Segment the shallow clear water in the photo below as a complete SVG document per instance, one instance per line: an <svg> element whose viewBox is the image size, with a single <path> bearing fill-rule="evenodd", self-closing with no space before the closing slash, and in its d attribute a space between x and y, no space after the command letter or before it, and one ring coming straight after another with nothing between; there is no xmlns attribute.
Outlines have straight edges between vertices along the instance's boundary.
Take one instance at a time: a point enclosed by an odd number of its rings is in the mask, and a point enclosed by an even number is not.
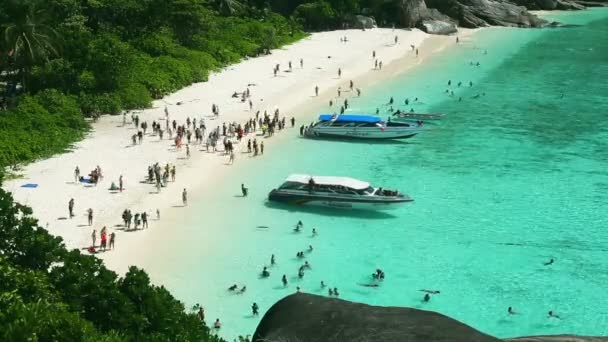
<svg viewBox="0 0 608 342"><path fill-rule="evenodd" d="M198 215L184 218L183 225L167 235L165 246L150 256L151 274L189 304L203 303L210 323L218 316L224 324L220 335L231 338L239 334L252 334L260 318L251 317L250 305L257 301L262 312L283 296L294 292L297 285L307 292L326 294L319 286L321 280L340 289L341 298L378 305L415 307L441 312L498 337L563 333L608 335L608 238L605 230L608 226L608 122L608 10L595 10L559 16L559 20L583 25L575 28L546 30L487 29L414 71L365 92L363 98L350 100L353 111L374 111L393 96L397 104L418 97L420 101L400 108L447 113L441 124L406 142L369 144L292 139L281 145L279 153L271 153L243 170L226 170L229 186L214 191L207 200L196 203ZM353 176L387 188L397 188L415 198L414 202L387 214L276 208L265 204L266 194L290 173ZM300 263L295 252L306 250L309 244L315 248L306 258L313 267L300 282L296 275ZM379 266L388 276L379 289L356 285L369 281L371 274ZM271 253L278 259L269 279L257 278L262 266L269 263ZM420 288L441 290L429 303L422 303ZM244 295L229 294L225 288L234 283L248 286ZM250 187L251 195L245 199L237 197L241 181ZM297 234L291 231L298 219L305 223L304 232ZM563 316L561 320L547 319L549 309ZM282 273L291 281L287 289L281 286ZM444 94L451 79L454 98ZM522 314L513 316L506 314L509 305ZM557 261L552 266L542 266L551 257ZM311 238L311 228L316 227L320 235Z"/></svg>

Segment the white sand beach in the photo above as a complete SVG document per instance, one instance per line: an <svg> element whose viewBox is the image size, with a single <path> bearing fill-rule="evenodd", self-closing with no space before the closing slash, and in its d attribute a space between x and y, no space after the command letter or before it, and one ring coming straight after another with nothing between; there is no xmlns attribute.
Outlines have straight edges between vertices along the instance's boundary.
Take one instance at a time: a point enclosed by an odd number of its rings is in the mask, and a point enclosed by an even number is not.
<svg viewBox="0 0 608 342"><path fill-rule="evenodd" d="M238 152L234 166L227 165L228 157L220 153L207 153L203 146L191 145L191 158L186 158L185 147L177 152L172 139L151 136L151 127L141 145L132 145L131 136L138 131L131 122L130 112L123 127L123 116L105 116L92 125L92 131L84 140L76 144L72 151L30 164L21 171L22 177L4 182L3 187L12 193L17 201L33 208L35 217L53 234L61 236L69 248L85 249L91 245L91 232L106 226L109 232L116 232L116 246L114 250L99 254L110 268L123 273L132 262L130 256L145 248L142 244L162 240L163 230L157 227L169 227L176 230L174 216L187 216L190 209L182 206L181 193L184 188L188 189L189 201L195 201L218 186L233 186L237 193L239 184L226 184L222 177L222 170L231 167L243 167L248 163L264 163L264 156L252 157ZM264 141L267 153L276 153L281 139L298 137L298 126L311 121L310 114L336 96L338 87L347 90L350 79L365 93L366 86L390 77L420 63L427 57L456 42L454 36L430 36L418 30L373 29L365 31L352 30L317 33L293 45L273 51L270 55L243 61L211 76L208 82L195 84L154 103L155 107L138 113L141 121L147 121L150 128L153 120L165 126L164 107L168 107L171 119L183 125L187 117L206 120L207 132L225 123L233 122L242 123L255 116L255 111L267 111L271 115L277 107L289 126L289 118L296 117L295 128L289 128ZM175 164L177 171L177 179L157 194L154 185L142 182L147 174L147 168L156 162ZM127 233L121 230L121 212L128 207L135 213L146 211L151 218L150 229ZM86 175L98 165L103 171L104 179L96 186L74 182L74 170L76 166ZM235 92L243 91L249 86L253 103L251 112L247 103L230 96ZM112 181L117 184L120 174L124 179L124 192L112 192L108 190ZM75 202L75 218L68 218L68 202L72 197ZM376 58L384 64L383 70L375 70L371 51L376 51ZM90 207L94 212L93 226L88 226L86 211ZM211 105L216 103L220 109L219 118L212 118ZM274 64L281 64L278 77L273 76ZM21 188L26 183L38 184L37 188ZM249 134L236 150L244 148ZM321 90L319 96L314 96L315 85ZM156 220L156 209L161 212L161 220ZM346 90L342 96L357 96ZM461 39L471 31L460 31ZM419 56L412 50L411 45L419 49ZM341 37L348 37L348 43L340 42ZM291 61L294 68L290 71L287 64ZM394 36L398 36L398 44L394 43ZM338 69L343 72L338 78ZM304 64L301 69L300 58Z"/></svg>

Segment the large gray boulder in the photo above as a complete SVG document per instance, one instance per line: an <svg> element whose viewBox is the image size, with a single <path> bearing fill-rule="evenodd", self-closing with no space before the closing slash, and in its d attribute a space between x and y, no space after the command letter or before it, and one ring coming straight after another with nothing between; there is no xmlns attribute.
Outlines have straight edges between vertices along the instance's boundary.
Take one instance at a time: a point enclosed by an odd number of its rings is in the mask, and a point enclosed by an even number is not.
<svg viewBox="0 0 608 342"><path fill-rule="evenodd" d="M500 342L500 340L477 331L471 327L438 313L409 308L372 306L308 294L293 294L281 300L271 307L264 316L253 336L252 342L296 341L301 342L380 342Z"/></svg>
<svg viewBox="0 0 608 342"><path fill-rule="evenodd" d="M457 32L456 26L452 22L448 22L439 20L422 20L418 27L425 32L430 34L447 35L452 34Z"/></svg>
<svg viewBox="0 0 608 342"><path fill-rule="evenodd" d="M369 29L376 28L377 26L375 19L371 17L369 17L361 15L357 15L353 17L352 22L355 28L362 29Z"/></svg>
<svg viewBox="0 0 608 342"><path fill-rule="evenodd" d="M397 0L398 4L400 18L402 26L411 28L416 27L421 20L426 19L427 7L424 0Z"/></svg>
<svg viewBox="0 0 608 342"><path fill-rule="evenodd" d="M252 342L284 342L288 341L309 342L473 342L608 342L607 337L584 337L568 335L524 337L503 340L484 334L461 322L435 312L399 307L382 307L350 302L338 299L306 294L293 294L282 299L271 307L260 322L252 338Z"/></svg>

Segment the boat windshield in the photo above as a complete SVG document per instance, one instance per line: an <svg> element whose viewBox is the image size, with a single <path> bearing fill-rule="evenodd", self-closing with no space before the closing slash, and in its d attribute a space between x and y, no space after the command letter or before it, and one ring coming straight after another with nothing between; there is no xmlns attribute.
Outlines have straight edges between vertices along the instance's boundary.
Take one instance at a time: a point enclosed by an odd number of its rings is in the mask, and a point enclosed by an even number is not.
<svg viewBox="0 0 608 342"><path fill-rule="evenodd" d="M349 195L362 195L374 193L373 192L374 189L370 187L366 189L360 190L353 189L345 186L339 185L326 185L314 184L312 190L310 185L302 183L296 182L284 182L279 188L279 190L290 190L305 191L309 192L311 191L316 192L331 193Z"/></svg>

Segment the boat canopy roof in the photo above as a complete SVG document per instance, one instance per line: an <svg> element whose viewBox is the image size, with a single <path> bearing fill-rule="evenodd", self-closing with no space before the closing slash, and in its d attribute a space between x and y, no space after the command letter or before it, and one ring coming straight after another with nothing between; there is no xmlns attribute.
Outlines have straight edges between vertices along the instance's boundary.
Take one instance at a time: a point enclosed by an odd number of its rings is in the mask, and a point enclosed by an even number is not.
<svg viewBox="0 0 608 342"><path fill-rule="evenodd" d="M308 184L311 178L312 178L315 184L322 185L329 185L342 186L350 188L356 190L363 190L369 188L370 184L359 180L347 177L323 176L314 176L298 174L291 174L286 180L286 182L293 182L305 184Z"/></svg>
<svg viewBox="0 0 608 342"><path fill-rule="evenodd" d="M339 122L349 122L372 123L379 123L382 121L380 117L371 115L363 114L343 114L339 115L331 114L321 114L319 117L319 121L331 121L333 120Z"/></svg>

